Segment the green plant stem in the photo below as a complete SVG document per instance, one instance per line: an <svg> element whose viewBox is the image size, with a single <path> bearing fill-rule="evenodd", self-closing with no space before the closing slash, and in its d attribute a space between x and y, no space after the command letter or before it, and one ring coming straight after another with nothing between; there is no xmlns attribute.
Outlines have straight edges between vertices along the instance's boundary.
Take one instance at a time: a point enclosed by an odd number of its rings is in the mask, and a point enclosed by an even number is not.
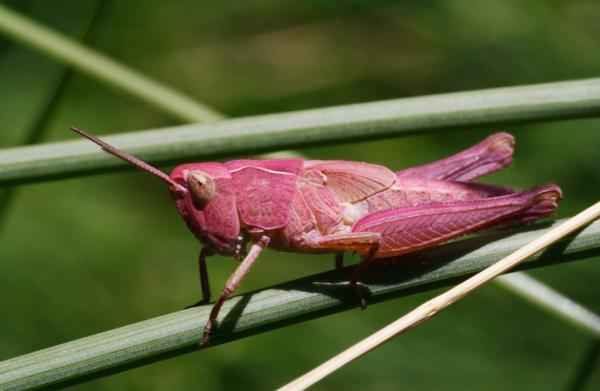
<svg viewBox="0 0 600 391"><path fill-rule="evenodd" d="M202 306L173 313L0 362L0 389L19 389L52 385L57 386L71 385L159 360L200 349L198 343L211 306ZM369 302L373 303L453 284L487 267L548 231L547 225L540 224L518 232L498 232L454 242L403 258L396 266L373 267L367 271L363 282L370 293ZM225 303L213 341L218 344L333 313L354 308L355 300L346 283L353 267L348 267L340 271L326 272L235 297ZM600 222L596 222L576 234L557 243L521 266L519 269L537 267L589 257L600 253ZM428 263L417 262L426 258Z"/></svg>
<svg viewBox="0 0 600 391"><path fill-rule="evenodd" d="M543 309L560 319L562 319L571 325L579 328L586 332L596 339L600 339L600 317L585 307L566 297L545 284L531 277L524 273L513 273L508 275L502 276L494 280L498 284L503 287L529 302Z"/></svg>
<svg viewBox="0 0 600 391"><path fill-rule="evenodd" d="M145 101L153 106L174 117L185 122L194 122L215 121L222 117L213 110L176 91L165 85L157 82L130 68L125 66L98 52L90 49L74 40L15 12L4 5L0 4L0 31L19 42L43 53L92 77L99 79L116 88Z"/></svg>
<svg viewBox="0 0 600 391"><path fill-rule="evenodd" d="M593 389L591 387L586 387L592 378L593 378L594 372L598 370L600 362L600 339L595 339L587 346L576 368L576 370L572 379L565 388L567 391L580 391Z"/></svg>
<svg viewBox="0 0 600 391"><path fill-rule="evenodd" d="M48 91L45 102L36 110L32 110L30 114L34 114L35 120L25 134L21 144L26 145L37 144L42 137L45 129L65 91L67 85L73 74L71 69L62 67L55 72L47 72L46 76L49 80L53 80L54 88ZM95 0L88 7L87 17L81 21L77 21L76 26L80 26L74 36L83 43L96 22L101 9L107 0ZM0 234L4 226L5 216L9 210L17 190L16 188L0 188Z"/></svg>
<svg viewBox="0 0 600 391"><path fill-rule="evenodd" d="M230 155L269 151L328 143L336 143L397 136L432 130L471 126L494 126L517 122L591 116L600 114L600 79L585 80L437 95L334 107L226 120L210 125L197 124L129 133L106 137L107 141L151 163L164 163L194 159L203 160ZM101 151L89 141L80 140L0 150L0 186L12 183L39 181L54 178L86 174L125 167L125 163Z"/></svg>

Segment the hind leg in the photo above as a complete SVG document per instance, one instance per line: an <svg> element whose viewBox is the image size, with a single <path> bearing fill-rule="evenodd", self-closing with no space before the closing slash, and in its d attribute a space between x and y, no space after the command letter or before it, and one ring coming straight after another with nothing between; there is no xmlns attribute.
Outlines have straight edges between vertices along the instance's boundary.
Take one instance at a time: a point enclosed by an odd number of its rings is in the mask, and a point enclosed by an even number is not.
<svg viewBox="0 0 600 391"><path fill-rule="evenodd" d="M561 189L552 183L535 187L526 191L499 196L465 201L433 204L385 210L367 215L355 223L352 229L354 233L378 233L381 237L376 258L383 258L395 256L434 246L468 233L509 221L531 221L551 214L562 197Z"/></svg>
<svg viewBox="0 0 600 391"><path fill-rule="evenodd" d="M420 166L403 170L396 172L398 178L417 177L425 179L446 180L468 182L480 177L502 169L511 163L515 144L514 139L510 134L502 132L494 134L490 136L481 142L465 150L444 159Z"/></svg>

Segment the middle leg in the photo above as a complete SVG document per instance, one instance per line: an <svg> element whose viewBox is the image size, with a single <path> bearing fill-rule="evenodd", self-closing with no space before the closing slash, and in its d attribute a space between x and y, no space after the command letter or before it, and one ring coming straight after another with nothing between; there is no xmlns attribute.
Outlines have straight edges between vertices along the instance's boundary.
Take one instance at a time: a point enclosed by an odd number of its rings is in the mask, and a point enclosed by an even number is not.
<svg viewBox="0 0 600 391"><path fill-rule="evenodd" d="M379 248L381 237L378 233L364 232L356 232L358 233L335 234L319 237L314 244L315 249L323 250L336 251L336 268L341 267L341 263L343 259L343 254L339 251L354 251L362 255L361 260L354 270L349 281L349 286L357 298L359 309L366 309L367 303L362 290L360 289L359 280L362 275L371 261L375 256Z"/></svg>
<svg viewBox="0 0 600 391"><path fill-rule="evenodd" d="M371 248L367 254L363 256L360 262L356 267L349 281L349 286L354 292L357 299L359 308L362 310L367 307L367 302L363 292L358 284L360 278L368 266L375 256L379 248L379 243L374 243Z"/></svg>
<svg viewBox="0 0 600 391"><path fill-rule="evenodd" d="M344 258L343 260L344 255L343 252L338 252L335 254L334 265L335 269L338 270L342 269L344 265Z"/></svg>

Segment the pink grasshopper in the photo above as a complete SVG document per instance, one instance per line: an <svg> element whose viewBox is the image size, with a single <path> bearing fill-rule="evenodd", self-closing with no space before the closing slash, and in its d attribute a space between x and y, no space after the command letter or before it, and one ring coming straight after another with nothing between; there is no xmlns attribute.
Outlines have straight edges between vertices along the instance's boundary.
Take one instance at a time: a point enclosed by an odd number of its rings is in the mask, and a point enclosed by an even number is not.
<svg viewBox="0 0 600 391"><path fill-rule="evenodd" d="M215 254L231 255L242 262L226 283L223 291L213 306L204 330L202 345L209 345L212 331L222 304L238 287L265 247L286 251L314 253L335 253L336 267L342 267L342 252L353 251L363 255L348 284L355 291L361 308L367 306L357 282L368 264L433 246L473 231L499 224L529 222L551 214L562 197L561 189L553 183L538 186L521 192L502 186L471 183L474 179L501 169L511 163L514 146L514 138L508 133L497 133L470 148L448 158L421 166L394 172L382 166L352 161L305 161L297 158L264 160L236 160L223 163L192 163L177 166L169 175L79 129L73 130L99 145L106 151L161 179L167 183L178 210L190 229L204 245L198 257L203 303L210 303L210 292L205 257Z"/></svg>

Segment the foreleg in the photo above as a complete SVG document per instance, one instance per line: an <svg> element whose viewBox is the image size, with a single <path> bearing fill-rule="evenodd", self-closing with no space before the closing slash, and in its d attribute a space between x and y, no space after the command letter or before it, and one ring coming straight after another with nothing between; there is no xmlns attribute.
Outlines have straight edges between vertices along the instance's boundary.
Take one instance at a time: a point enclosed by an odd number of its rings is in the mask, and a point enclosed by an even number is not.
<svg viewBox="0 0 600 391"><path fill-rule="evenodd" d="M269 243L269 238L264 236L256 243L252 244L250 250L244 259L227 281L223 291L213 306L210 313L209 318L205 326L201 346L209 346L211 343L211 333L213 328L216 323L218 315L223 304L227 299L239 286L254 264L257 260L264 247Z"/></svg>
<svg viewBox="0 0 600 391"><path fill-rule="evenodd" d="M198 264L199 268L199 274L201 286L202 296L202 300L199 304L206 304L210 303L211 299L211 294L206 261L206 257L214 254L204 246L200 252Z"/></svg>
<svg viewBox="0 0 600 391"><path fill-rule="evenodd" d="M206 260L207 257L213 255L213 252L205 247L203 247L199 255L198 262L199 276L201 287L202 299L194 304L185 308L190 308L201 305L210 303L211 296Z"/></svg>

